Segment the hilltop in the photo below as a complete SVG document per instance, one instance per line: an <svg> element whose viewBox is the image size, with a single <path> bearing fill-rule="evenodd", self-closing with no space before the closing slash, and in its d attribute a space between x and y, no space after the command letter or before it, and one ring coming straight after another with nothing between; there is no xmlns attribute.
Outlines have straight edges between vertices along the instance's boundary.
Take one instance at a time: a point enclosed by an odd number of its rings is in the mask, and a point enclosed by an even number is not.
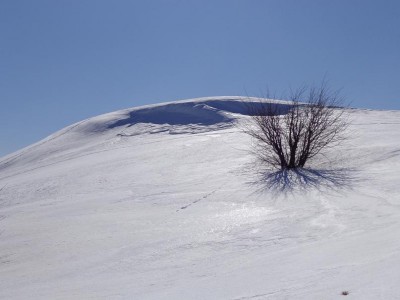
<svg viewBox="0 0 400 300"><path fill-rule="evenodd" d="M250 118L244 101L257 102L257 98L225 97L207 97L131 108L84 120L63 129L39 142L0 159L0 298L13 299L337 299L346 290L353 299L399 299L400 229L400 112L351 109L350 140L330 153L329 164L316 165L316 184L278 193L266 188L249 152L251 141L242 131L240 125ZM290 105L286 101L268 100L286 110ZM317 174L327 174L334 177L325 179ZM335 172L335 164L346 172Z"/></svg>

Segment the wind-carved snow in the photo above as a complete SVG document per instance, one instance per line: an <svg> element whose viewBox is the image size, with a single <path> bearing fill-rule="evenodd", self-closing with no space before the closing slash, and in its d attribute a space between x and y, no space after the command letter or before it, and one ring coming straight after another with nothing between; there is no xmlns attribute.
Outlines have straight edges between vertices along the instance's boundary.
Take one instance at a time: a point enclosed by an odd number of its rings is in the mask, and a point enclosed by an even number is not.
<svg viewBox="0 0 400 300"><path fill-rule="evenodd" d="M330 169L321 162L306 174L310 179L308 185L300 182L297 187L280 186L276 176L262 177L249 152L251 141L240 129L240 124L248 119L248 110L240 97L215 97L189 100L129 109L92 118L70 126L36 144L0 159L0 299L337 299L345 289L353 299L398 299L400 295L397 285L400 280L400 191L398 171L400 167L400 111L385 111L351 110L351 139L329 155ZM276 101L285 114L289 103ZM332 169L334 159L341 169ZM258 99L243 99L257 103Z"/></svg>

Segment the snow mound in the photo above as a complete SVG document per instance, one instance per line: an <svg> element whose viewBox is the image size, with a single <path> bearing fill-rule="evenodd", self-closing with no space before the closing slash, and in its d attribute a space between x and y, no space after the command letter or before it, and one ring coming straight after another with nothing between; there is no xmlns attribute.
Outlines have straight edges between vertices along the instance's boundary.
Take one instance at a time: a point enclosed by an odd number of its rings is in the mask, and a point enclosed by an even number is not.
<svg viewBox="0 0 400 300"><path fill-rule="evenodd" d="M131 108L102 115L87 119L67 127L53 134L39 142L5 157L0 160L0 170L4 170L16 164L24 166L32 162L42 162L46 165L61 157L68 158L79 149L91 152L107 148L112 144L118 143L120 138L125 138L140 135L160 133L172 134L188 134L201 133L229 128L233 126L236 118L250 114L249 103L253 106L261 105L261 101L274 103L283 114L291 107L288 102L276 100L268 100L256 98L230 97L224 97L209 97L177 101Z"/></svg>
<svg viewBox="0 0 400 300"><path fill-rule="evenodd" d="M249 149L252 139L233 124L246 121L248 111L241 97L212 97L131 108L88 119L70 126L31 146L0 159L0 299L284 299L339 299L343 291L348 291L351 299L400 299L400 184L400 111L351 110L350 141L335 149L328 158L332 160L338 157L351 173L316 170L307 173L307 187L290 193L277 194L269 189L268 178L258 176ZM270 100L284 112L289 108L288 103ZM324 177L334 186L321 184ZM283 176L284 187L290 176ZM244 99L257 104L258 99Z"/></svg>
<svg viewBox="0 0 400 300"><path fill-rule="evenodd" d="M259 98L227 97L208 97L206 98L201 98L164 103L133 108L104 115L87 120L79 126L79 130L86 132L100 132L123 127L130 127L139 124L148 124L178 126L194 125L210 127L218 124L221 126L230 126L238 115L249 115L253 113L249 106L255 107L266 101L274 104L282 114L286 113L290 107L289 103L285 101L260 99Z"/></svg>

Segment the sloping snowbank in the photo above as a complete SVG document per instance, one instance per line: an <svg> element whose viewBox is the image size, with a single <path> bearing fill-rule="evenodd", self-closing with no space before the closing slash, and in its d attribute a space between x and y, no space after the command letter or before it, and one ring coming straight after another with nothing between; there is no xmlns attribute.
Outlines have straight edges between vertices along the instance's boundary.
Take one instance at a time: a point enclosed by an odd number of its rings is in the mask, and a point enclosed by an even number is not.
<svg viewBox="0 0 400 300"><path fill-rule="evenodd" d="M247 118L239 97L197 99L129 109L89 119L73 125L32 146L0 159L0 299L337 299L345 289L352 299L400 299L400 291L397 287L400 277L400 174L400 111L352 110L351 140L333 153L349 171L334 187L322 184L278 194L264 188L265 182L255 174L248 148L251 140L232 124Z"/></svg>

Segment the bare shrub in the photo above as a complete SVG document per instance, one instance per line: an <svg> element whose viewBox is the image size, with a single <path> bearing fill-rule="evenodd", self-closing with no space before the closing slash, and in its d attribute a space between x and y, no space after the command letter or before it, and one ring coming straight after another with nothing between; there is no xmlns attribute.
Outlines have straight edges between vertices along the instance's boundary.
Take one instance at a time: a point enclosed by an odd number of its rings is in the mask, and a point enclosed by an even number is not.
<svg viewBox="0 0 400 300"><path fill-rule="evenodd" d="M264 164L278 169L285 170L303 168L314 158L326 150L339 144L345 137L344 133L348 125L348 119L345 115L346 111L342 106L343 101L338 92L332 92L324 83L317 87L302 87L290 92L288 101L279 103L261 99L259 103L248 103L251 124L244 129L255 141L255 155Z"/></svg>

